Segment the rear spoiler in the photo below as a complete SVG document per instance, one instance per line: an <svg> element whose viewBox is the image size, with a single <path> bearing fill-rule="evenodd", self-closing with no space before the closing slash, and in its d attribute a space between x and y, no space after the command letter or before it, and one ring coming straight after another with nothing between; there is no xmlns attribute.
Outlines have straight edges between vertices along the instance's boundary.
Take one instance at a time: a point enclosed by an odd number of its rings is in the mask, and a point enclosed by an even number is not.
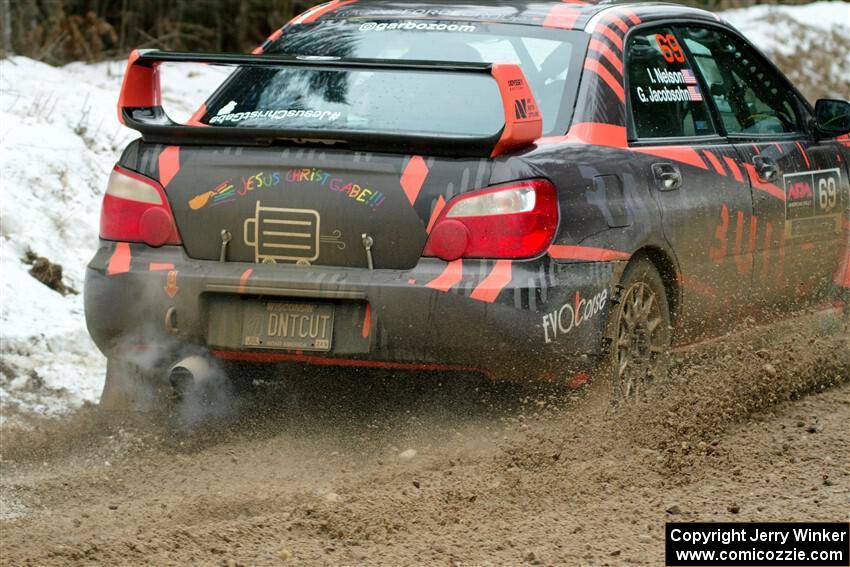
<svg viewBox="0 0 850 567"><path fill-rule="evenodd" d="M333 143L343 142L353 147L457 156L497 156L529 145L542 136L542 119L530 87L520 67L513 64L445 63L445 62L323 58L268 55L204 54L142 50L134 50L129 58L118 105L118 116L121 123L140 132L146 142L170 144L229 145L269 145L281 140ZM243 128L208 126L197 121L204 113L204 106L187 125L174 123L162 109L158 66L166 62L240 66L281 67L297 67L334 70L376 70L423 71L490 74L496 81L502 97L505 125L501 133L490 138L470 136L437 136L430 134L315 129ZM465 101L473 110L475 101Z"/></svg>

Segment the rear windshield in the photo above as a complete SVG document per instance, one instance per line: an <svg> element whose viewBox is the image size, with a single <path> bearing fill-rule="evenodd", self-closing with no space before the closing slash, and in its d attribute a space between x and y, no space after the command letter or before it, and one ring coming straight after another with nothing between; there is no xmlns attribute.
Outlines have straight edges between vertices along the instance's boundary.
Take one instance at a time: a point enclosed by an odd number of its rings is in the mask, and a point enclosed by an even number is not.
<svg viewBox="0 0 850 567"><path fill-rule="evenodd" d="M497 135L504 124L504 113L497 83L491 76L483 73L454 73L426 71L361 71L250 67L239 71L214 105L206 120L209 125L261 128L398 132L434 135L464 135L487 138ZM475 105L458 104L458 92L475 101Z"/></svg>
<svg viewBox="0 0 850 567"><path fill-rule="evenodd" d="M497 134L505 122L497 83L486 74L412 71L320 70L312 68L271 68L243 67L231 76L209 101L202 122L215 126L236 127L345 130L396 133L451 134L489 137ZM544 120L544 135L563 134L569 127L587 34L527 26L443 21L367 21L333 20L287 28L286 33L264 51L268 54L320 57L520 64L531 86Z"/></svg>

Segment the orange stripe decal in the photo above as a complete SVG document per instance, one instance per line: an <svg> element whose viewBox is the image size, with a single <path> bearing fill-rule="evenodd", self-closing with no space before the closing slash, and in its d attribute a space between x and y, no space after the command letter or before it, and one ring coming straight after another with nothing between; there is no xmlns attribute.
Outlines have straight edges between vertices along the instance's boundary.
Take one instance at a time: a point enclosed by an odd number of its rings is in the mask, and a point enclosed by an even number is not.
<svg viewBox="0 0 850 567"><path fill-rule="evenodd" d="M762 182L759 178L754 166L750 164L743 164L743 165L749 176L751 183L754 188L767 193L776 198L782 201L786 201L786 196L784 191L775 185L770 183Z"/></svg>
<svg viewBox="0 0 850 567"><path fill-rule="evenodd" d="M627 32L629 28L628 25L615 15L612 15L609 20L609 22L615 24L623 33Z"/></svg>
<svg viewBox="0 0 850 567"><path fill-rule="evenodd" d="M267 41L271 42L275 42L283 36L284 32L283 28L279 28L279 29L272 33L269 37Z"/></svg>
<svg viewBox="0 0 850 567"><path fill-rule="evenodd" d="M686 146L671 146L669 147L660 147L634 148L633 151L665 158L690 165L701 169L708 170L707 166L694 148Z"/></svg>
<svg viewBox="0 0 850 567"><path fill-rule="evenodd" d="M626 149L627 145L627 133L625 127L603 123L584 122L575 124L571 127L567 139L587 144Z"/></svg>
<svg viewBox="0 0 850 567"><path fill-rule="evenodd" d="M743 176L736 162L731 158L727 156L724 156L724 160L731 171L735 179L740 183L744 182Z"/></svg>
<svg viewBox="0 0 850 567"><path fill-rule="evenodd" d="M587 373L579 373L574 375L572 379L567 383L567 387L572 390L579 390L592 379L591 375Z"/></svg>
<svg viewBox="0 0 850 567"><path fill-rule="evenodd" d="M317 20L325 15L346 5L356 2L358 0L334 0L329 3L317 6L309 10L300 16L297 17L290 23L295 24L306 24L313 23Z"/></svg>
<svg viewBox="0 0 850 567"><path fill-rule="evenodd" d="M771 257L773 228L773 223L767 221L765 228L764 238L762 271L761 275L762 279L768 279L769 275L771 262L770 261Z"/></svg>
<svg viewBox="0 0 850 567"><path fill-rule="evenodd" d="M625 102L625 97L624 88L621 81L617 80L608 69L604 67L599 60L588 58L585 62L584 68L595 73L607 83L621 102Z"/></svg>
<svg viewBox="0 0 850 567"><path fill-rule="evenodd" d="M427 233L430 234L435 224L446 204L445 198L441 195L436 202L428 224L426 230Z"/></svg>
<svg viewBox="0 0 850 567"><path fill-rule="evenodd" d="M365 311L364 322L363 320L362 337L365 339L370 336L371 328L371 304L367 303Z"/></svg>
<svg viewBox="0 0 850 567"><path fill-rule="evenodd" d="M447 292L462 280L463 274L462 260L459 259L449 263L441 275L426 285L425 287L443 292Z"/></svg>
<svg viewBox="0 0 850 567"><path fill-rule="evenodd" d="M495 302L501 292L512 281L512 261L508 260L499 260L496 264L490 274L478 285L470 296L472 299L489 303Z"/></svg>
<svg viewBox="0 0 850 567"><path fill-rule="evenodd" d="M804 148L800 142L799 141L795 143L803 156L804 157L807 168L811 169L811 163L809 158Z"/></svg>
<svg viewBox="0 0 850 567"><path fill-rule="evenodd" d="M239 293L245 293L248 281L251 276L253 272L253 268L249 268L244 272L240 278Z"/></svg>
<svg viewBox="0 0 850 567"><path fill-rule="evenodd" d="M834 283L839 286L850 289L850 251L841 262L835 274ZM850 306L846 307L850 309Z"/></svg>
<svg viewBox="0 0 850 567"><path fill-rule="evenodd" d="M700 281L692 277L679 272L677 275L677 281L682 287L686 287L701 295L708 297L717 298L717 291L711 286Z"/></svg>
<svg viewBox="0 0 850 567"><path fill-rule="evenodd" d="M205 116L207 112L207 108L205 104L201 104L197 111L193 114L186 124L188 125L202 127L209 126L199 121Z"/></svg>
<svg viewBox="0 0 850 567"><path fill-rule="evenodd" d="M158 271L167 271L174 270L175 267L173 263L149 263L149 271L155 272Z"/></svg>
<svg viewBox="0 0 850 567"><path fill-rule="evenodd" d="M623 50L623 40L617 34L614 30L607 26L603 25L598 25L596 31L600 32L608 39L621 51Z"/></svg>
<svg viewBox="0 0 850 567"><path fill-rule="evenodd" d="M754 215L751 219L750 226L750 232L748 244L748 250L751 255L755 253L756 249L757 241L758 229L758 225L759 217Z"/></svg>
<svg viewBox="0 0 850 567"><path fill-rule="evenodd" d="M627 139L627 132L625 127L605 123L579 122L572 126L566 137L558 136L537 139L535 143L539 145L550 143L560 143L569 142L624 149L633 152L651 155L668 159L705 170L710 169L694 148L687 146L668 146L628 148ZM733 168L733 172L737 170Z"/></svg>
<svg viewBox="0 0 850 567"><path fill-rule="evenodd" d="M424 159L420 156L412 156L407 165L400 179L400 183L411 205L413 205L417 199L429 171Z"/></svg>
<svg viewBox="0 0 850 567"><path fill-rule="evenodd" d="M282 36L284 32L283 28L280 28L270 35L263 44L255 48L251 54L260 55L264 53L264 45L270 45L276 41Z"/></svg>
<svg viewBox="0 0 850 567"><path fill-rule="evenodd" d="M447 371L452 370L457 371L462 370L480 373L489 377L493 376L485 369L480 369L466 366L445 364L392 362L386 361L326 357L319 356L305 355L298 351L294 354L215 350L211 352L215 357L227 360L235 360L257 362L297 362L325 366L340 366L412 370L440 370Z"/></svg>
<svg viewBox="0 0 850 567"><path fill-rule="evenodd" d="M581 11L576 6L562 5L555 5L548 13L543 23L543 27L550 28L556 28L572 30Z"/></svg>
<svg viewBox="0 0 850 567"><path fill-rule="evenodd" d="M708 160L717 172L723 176L727 176L727 174L723 168L719 160L712 152L705 150L704 153Z"/></svg>
<svg viewBox="0 0 850 567"><path fill-rule="evenodd" d="M734 248L735 252L734 259L738 273L742 274L746 274L750 273L752 266L752 249L749 254L743 254L744 222L744 215L743 211L738 211L735 234L735 241Z"/></svg>
<svg viewBox="0 0 850 567"><path fill-rule="evenodd" d="M596 39L591 39L589 45L589 49L597 52L610 62L621 75L623 72L623 66L620 59L608 46Z"/></svg>
<svg viewBox="0 0 850 567"><path fill-rule="evenodd" d="M630 258L630 254L615 250L582 246L560 245L554 245L550 247L548 252L551 257L558 260L600 261L608 261L625 260Z"/></svg>
<svg viewBox="0 0 850 567"><path fill-rule="evenodd" d="M180 146L169 146L161 152L158 159L160 183L164 189L171 181L178 172L180 168L180 159L179 161L180 150Z"/></svg>
<svg viewBox="0 0 850 567"><path fill-rule="evenodd" d="M627 8L621 8L620 11L629 18L634 25L640 24L642 20L631 10Z"/></svg>
<svg viewBox="0 0 850 567"><path fill-rule="evenodd" d="M131 261L131 251L129 243L118 242L107 266L107 275L111 276L126 273L130 271Z"/></svg>

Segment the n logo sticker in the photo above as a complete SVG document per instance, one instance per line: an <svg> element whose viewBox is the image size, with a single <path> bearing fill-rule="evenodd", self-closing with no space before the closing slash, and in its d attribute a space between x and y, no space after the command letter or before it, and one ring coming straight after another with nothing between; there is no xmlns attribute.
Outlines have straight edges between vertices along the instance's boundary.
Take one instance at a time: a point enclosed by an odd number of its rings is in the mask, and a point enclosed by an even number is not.
<svg viewBox="0 0 850 567"><path fill-rule="evenodd" d="M515 108L516 118L519 120L526 120L528 117L528 99L517 99L515 102Z"/></svg>

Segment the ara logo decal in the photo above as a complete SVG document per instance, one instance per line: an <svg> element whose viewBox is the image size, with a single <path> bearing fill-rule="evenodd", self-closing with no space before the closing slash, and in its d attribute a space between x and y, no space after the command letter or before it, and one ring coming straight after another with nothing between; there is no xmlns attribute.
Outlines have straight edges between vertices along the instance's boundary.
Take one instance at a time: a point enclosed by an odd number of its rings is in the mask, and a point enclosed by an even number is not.
<svg viewBox="0 0 850 567"><path fill-rule="evenodd" d="M784 175L785 195L786 238L807 237L820 233L836 233L841 231L842 212L850 201L846 185L842 183L842 177L839 169L808 171Z"/></svg>
<svg viewBox="0 0 850 567"><path fill-rule="evenodd" d="M568 334L603 311L608 301L608 290L604 290L588 300L582 298L580 292L576 291L575 304L565 304L559 309L551 313L547 313L543 318L543 326L545 342L549 344L559 337Z"/></svg>
<svg viewBox="0 0 850 567"><path fill-rule="evenodd" d="M305 209L295 209L264 207L259 201L256 206L255 216L245 220L243 228L244 243L255 250L255 261L265 263L294 262L300 265L309 265L320 258L322 244L333 244L340 250L345 250L346 245L342 240L342 233L336 229L331 235L321 236L321 217L317 210Z"/></svg>

